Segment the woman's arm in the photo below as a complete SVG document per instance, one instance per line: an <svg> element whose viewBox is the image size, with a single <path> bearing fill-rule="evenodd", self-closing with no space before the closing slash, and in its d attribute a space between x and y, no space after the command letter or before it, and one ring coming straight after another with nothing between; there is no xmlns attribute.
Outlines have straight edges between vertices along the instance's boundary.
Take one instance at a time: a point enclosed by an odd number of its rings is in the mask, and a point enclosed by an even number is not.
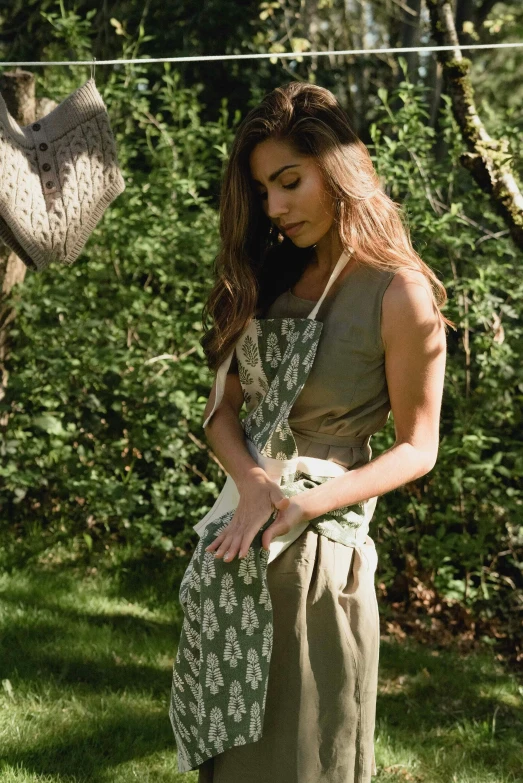
<svg viewBox="0 0 523 783"><path fill-rule="evenodd" d="M310 520L336 509L381 495L422 476L431 470L436 462L439 440L439 422L445 370L446 348L445 331L433 301L428 283L422 273L409 270L400 270L395 275L383 296L381 333L385 349L385 369L396 434L394 446L367 464L293 497L288 508L280 513L263 534L262 543L267 549L273 537L283 534L302 520Z"/></svg>
<svg viewBox="0 0 523 783"><path fill-rule="evenodd" d="M207 439L212 449L237 486L240 498L236 512L227 527L206 549L219 557L229 553L224 559L230 562L237 553L240 558L245 557L254 537L262 526L266 523L275 509L284 509L290 503L279 487L253 459L245 444L245 436L239 420L239 415L243 402L243 394L238 375L234 373L229 373L226 380L223 398L205 429ZM205 419L213 407L216 391L214 384L204 412Z"/></svg>
<svg viewBox="0 0 523 783"><path fill-rule="evenodd" d="M247 448L243 430L240 423L239 414L243 404L243 394L238 374L229 372L226 379L224 392L222 400L204 431L212 449L227 472L232 478L238 487L247 473L258 467ZM204 411L204 421L213 408L216 392L216 381L212 387L210 395Z"/></svg>

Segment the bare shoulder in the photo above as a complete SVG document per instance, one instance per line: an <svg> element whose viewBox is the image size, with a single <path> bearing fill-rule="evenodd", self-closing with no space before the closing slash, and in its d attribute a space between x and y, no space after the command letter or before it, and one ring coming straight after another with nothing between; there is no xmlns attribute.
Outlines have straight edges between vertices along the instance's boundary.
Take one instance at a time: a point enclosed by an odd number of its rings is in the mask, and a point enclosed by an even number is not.
<svg viewBox="0 0 523 783"><path fill-rule="evenodd" d="M442 343L445 343L445 332L440 314L433 295L430 283L426 276L420 271L408 268L404 268L396 271L384 294L382 304L382 319L381 328L383 343L385 347L393 345L398 339L423 341L431 337Z"/></svg>

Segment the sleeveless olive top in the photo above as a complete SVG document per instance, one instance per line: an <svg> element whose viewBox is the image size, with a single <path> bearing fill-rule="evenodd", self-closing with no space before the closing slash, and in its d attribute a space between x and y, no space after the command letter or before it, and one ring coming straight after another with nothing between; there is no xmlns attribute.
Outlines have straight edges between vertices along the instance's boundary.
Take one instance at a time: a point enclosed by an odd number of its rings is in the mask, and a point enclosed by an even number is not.
<svg viewBox="0 0 523 783"><path fill-rule="evenodd" d="M381 337L381 306L384 293L395 273L358 264L326 297L318 313L318 319L324 323L315 360L305 385L292 408L289 421L300 454L332 460L350 468L367 463L371 458L370 437L384 426L390 413L390 403L384 367L384 349ZM307 317L315 302L296 297L289 289L278 297L265 312L265 317Z"/></svg>

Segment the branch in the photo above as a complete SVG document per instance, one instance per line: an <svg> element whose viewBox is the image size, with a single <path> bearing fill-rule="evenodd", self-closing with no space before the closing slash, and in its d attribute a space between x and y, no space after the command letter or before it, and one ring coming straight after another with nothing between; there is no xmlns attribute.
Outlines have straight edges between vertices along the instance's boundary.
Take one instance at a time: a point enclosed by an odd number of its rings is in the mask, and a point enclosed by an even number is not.
<svg viewBox="0 0 523 783"><path fill-rule="evenodd" d="M452 105L454 115L468 149L460 157L460 162L472 175L479 187L490 196L492 202L506 224L516 246L523 249L523 195L512 171L509 152L509 144L507 138L494 139L489 135L477 111L470 75L471 61L462 57L451 4L448 0L426 0L430 15L432 35L438 45L450 45L455 47L453 52L438 52L438 58L442 64Z"/></svg>

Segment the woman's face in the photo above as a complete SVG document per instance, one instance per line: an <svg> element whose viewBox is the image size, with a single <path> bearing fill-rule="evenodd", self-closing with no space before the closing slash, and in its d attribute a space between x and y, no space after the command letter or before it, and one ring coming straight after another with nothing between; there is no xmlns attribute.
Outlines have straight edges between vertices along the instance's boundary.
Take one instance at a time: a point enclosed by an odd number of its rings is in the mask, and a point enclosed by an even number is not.
<svg viewBox="0 0 523 783"><path fill-rule="evenodd" d="M300 155L286 142L273 139L267 139L256 146L250 156L250 170L254 185L259 194L264 212L283 234L289 237L297 247L308 247L316 244L330 232L334 222L334 207L333 200L326 189L320 168L313 157Z"/></svg>

